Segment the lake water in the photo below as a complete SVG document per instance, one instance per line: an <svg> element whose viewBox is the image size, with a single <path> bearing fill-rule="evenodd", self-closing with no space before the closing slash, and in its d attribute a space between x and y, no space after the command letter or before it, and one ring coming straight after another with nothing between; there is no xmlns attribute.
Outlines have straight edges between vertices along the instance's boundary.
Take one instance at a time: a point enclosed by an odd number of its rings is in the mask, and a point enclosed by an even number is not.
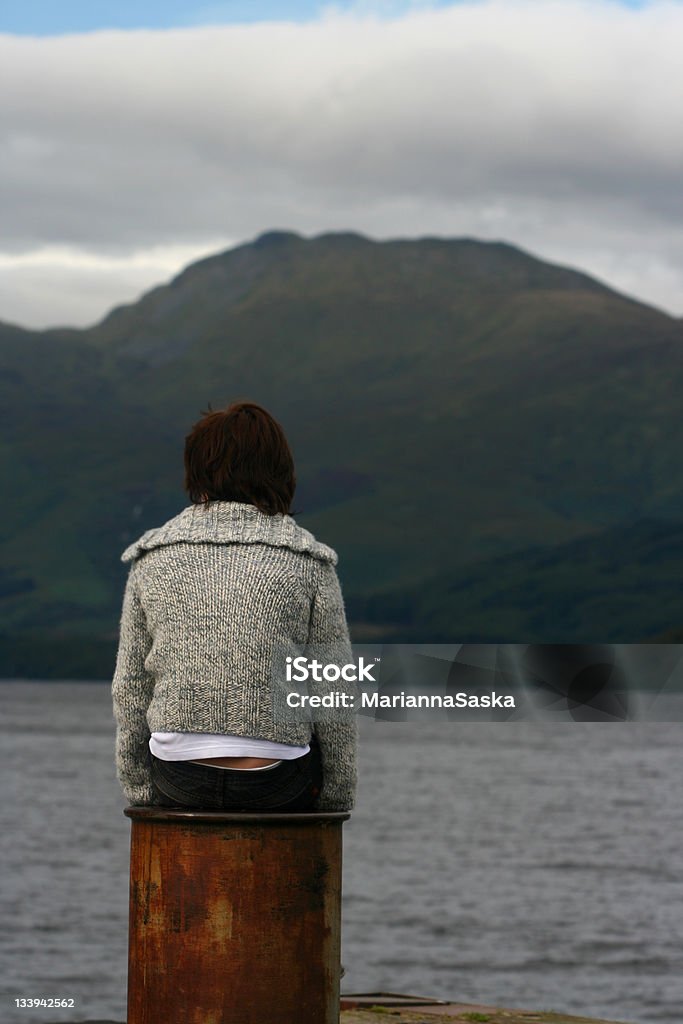
<svg viewBox="0 0 683 1024"><path fill-rule="evenodd" d="M344 990L392 990L466 1001L584 1014L642 1024L681 1024L683 1015L683 729L680 705L669 722L591 723L522 723L362 722L359 803L344 831ZM0 685L3 798L0 809L2 871L0 949L0 1020L5 1024L52 1021L125 1020L129 823L113 768L113 723L108 685L92 683L6 683ZM14 1009L15 997L74 997L75 1009Z"/></svg>

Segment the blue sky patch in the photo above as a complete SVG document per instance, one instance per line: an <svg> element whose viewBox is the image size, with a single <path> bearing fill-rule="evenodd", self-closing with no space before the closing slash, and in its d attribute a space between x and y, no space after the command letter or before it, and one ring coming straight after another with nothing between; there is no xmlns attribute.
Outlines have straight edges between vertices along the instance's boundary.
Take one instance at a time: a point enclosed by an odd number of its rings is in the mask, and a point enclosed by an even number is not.
<svg viewBox="0 0 683 1024"><path fill-rule="evenodd" d="M0 33L41 36L89 32L105 29L159 29L197 25L244 23L278 20L301 22L314 19L325 9L331 7L341 10L373 11L379 14L398 15L412 9L453 6L453 0L338 0L332 3L315 0L224 0L204 3L187 0L121 0L99 3L83 0L15 0L0 7ZM610 0L628 7L646 6L647 0ZM595 0L597 5L608 0Z"/></svg>

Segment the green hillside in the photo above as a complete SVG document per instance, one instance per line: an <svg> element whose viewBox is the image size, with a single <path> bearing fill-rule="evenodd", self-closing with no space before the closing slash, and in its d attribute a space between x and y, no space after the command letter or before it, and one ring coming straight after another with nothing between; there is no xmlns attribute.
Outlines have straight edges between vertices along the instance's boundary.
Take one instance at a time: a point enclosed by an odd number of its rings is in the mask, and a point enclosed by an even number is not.
<svg viewBox="0 0 683 1024"><path fill-rule="evenodd" d="M182 439L203 409L245 396L263 403L281 419L293 443L299 478L295 507L298 520L339 551L341 578L358 635L409 630L456 641L482 637L523 642L594 640L641 640L681 625L683 610L666 553L654 540L627 550L616 578L603 564L603 554L623 530L656 519L675 532L683 506L683 421L678 413L683 385L683 327L680 321L616 293L585 275L541 261L509 245L465 239L375 242L354 234L330 234L311 239L273 231L246 245L201 261L131 305L117 308L92 329L33 332L0 323L1 472L5 499L0 536L0 675L107 675L111 672L124 574L119 551L145 529L159 524L188 504L182 488ZM638 579L643 589L664 587L666 599L649 601L614 592ZM545 569L534 561L542 547Z"/></svg>
<svg viewBox="0 0 683 1024"><path fill-rule="evenodd" d="M604 643L606 636L610 643L679 642L674 635L659 637L662 622L676 622L680 616L683 569L683 522L647 519L630 526L618 526L555 547L537 547L465 566L458 574L440 573L414 587L351 599L349 610L371 638L375 632L405 642L452 642L453 637L466 637L470 642L515 643L532 635L535 643Z"/></svg>

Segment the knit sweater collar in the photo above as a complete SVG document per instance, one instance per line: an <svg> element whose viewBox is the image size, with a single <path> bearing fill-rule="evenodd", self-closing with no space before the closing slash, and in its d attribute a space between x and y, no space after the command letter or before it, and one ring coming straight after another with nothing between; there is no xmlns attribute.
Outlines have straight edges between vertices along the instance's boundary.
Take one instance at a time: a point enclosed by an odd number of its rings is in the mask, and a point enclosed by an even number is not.
<svg viewBox="0 0 683 1024"><path fill-rule="evenodd" d="M133 561L145 551L158 547L183 542L226 544L236 543L243 544L255 543L288 548L294 551L306 553L320 560L336 565L338 557L333 549L317 541L311 533L298 525L291 516L279 514L267 515L253 505L227 501L212 501L208 505L198 504L190 505L160 527L149 529L137 540L126 548L121 556L123 562Z"/></svg>

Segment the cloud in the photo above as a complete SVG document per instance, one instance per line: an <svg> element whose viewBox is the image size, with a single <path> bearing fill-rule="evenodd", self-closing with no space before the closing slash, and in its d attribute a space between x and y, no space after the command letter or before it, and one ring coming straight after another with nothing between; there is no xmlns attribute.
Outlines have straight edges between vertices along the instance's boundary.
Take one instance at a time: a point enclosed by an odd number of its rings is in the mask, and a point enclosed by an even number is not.
<svg viewBox="0 0 683 1024"><path fill-rule="evenodd" d="M0 319L26 326L87 326L100 320L105 312L124 301L133 301L146 291L175 275L179 269L194 261L231 246L234 240L216 239L211 243L200 245L160 246L109 256L65 246L49 246L20 254L0 252Z"/></svg>
<svg viewBox="0 0 683 1024"><path fill-rule="evenodd" d="M610 2L493 0L437 9L417 8L397 17L331 11L306 24L270 23L162 31L106 32L46 39L0 36L0 66L6 83L0 94L0 189L5 199L0 247L6 272L25 285L11 318L45 324L53 314L48 286L42 291L35 254L50 248L61 274L77 282L79 271L58 253L78 253L83 268L97 260L117 260L126 280L143 280L129 254L152 249L207 251L217 239L247 239L270 227L284 227L308 233L348 227L379 237L433 234L503 238L549 258L581 267L663 307L683 313L681 198L683 75L679 43L683 35L683 8L663 1L635 11ZM72 323L92 320L93 302L82 304L74 293Z"/></svg>

